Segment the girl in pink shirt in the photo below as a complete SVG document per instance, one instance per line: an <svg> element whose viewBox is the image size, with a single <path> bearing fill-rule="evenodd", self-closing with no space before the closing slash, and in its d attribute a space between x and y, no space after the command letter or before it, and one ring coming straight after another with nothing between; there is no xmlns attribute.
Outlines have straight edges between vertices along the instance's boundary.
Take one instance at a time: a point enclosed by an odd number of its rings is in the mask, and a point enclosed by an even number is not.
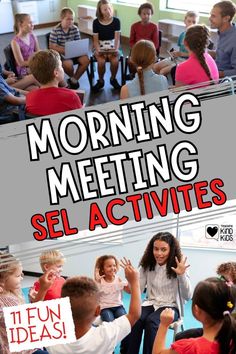
<svg viewBox="0 0 236 354"><path fill-rule="evenodd" d="M161 314L161 322L155 340L153 350L153 354L203 354L207 353L212 354L232 354L236 352L236 322L231 315L231 313L235 307L236 297L236 289L228 283L218 278L209 278L204 281L201 281L195 288L192 301L192 311L195 318L203 324L203 336L196 338L182 339L175 342L171 345L171 349L165 349L165 339L168 328L173 320L173 310L166 308Z"/></svg>
<svg viewBox="0 0 236 354"><path fill-rule="evenodd" d="M119 269L119 262L117 258L112 255L104 255L99 257L96 261L95 268L95 280L98 284L100 292L100 305L101 311L100 315L102 320L106 322L110 322L117 318L122 316L126 314L125 308L124 308L122 300L122 291L124 290L129 293L129 288L128 284L126 280L124 281L119 277L116 274ZM128 336L121 342L121 352L126 353L128 346Z"/></svg>
<svg viewBox="0 0 236 354"><path fill-rule="evenodd" d="M208 44L209 38L209 32L208 28L204 25L194 25L187 29L185 37L184 44L189 53L189 59L184 62L179 64L176 68L176 72L175 76L176 86L191 85L199 83L206 82L210 80L219 80L219 75L217 66L213 58L206 52L206 48Z"/></svg>

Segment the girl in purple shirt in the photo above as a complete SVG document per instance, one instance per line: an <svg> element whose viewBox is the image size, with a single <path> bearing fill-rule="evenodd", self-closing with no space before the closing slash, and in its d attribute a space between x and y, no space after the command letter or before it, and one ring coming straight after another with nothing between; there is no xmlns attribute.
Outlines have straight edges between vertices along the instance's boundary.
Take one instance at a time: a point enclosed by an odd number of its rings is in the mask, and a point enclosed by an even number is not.
<svg viewBox="0 0 236 354"><path fill-rule="evenodd" d="M15 14L15 22L14 27L16 35L11 42L11 45L16 63L17 72L19 76L24 76L29 74L28 63L29 65L29 60L33 53L39 51L39 45L36 36L32 33L33 29L33 24L30 15L26 14Z"/></svg>

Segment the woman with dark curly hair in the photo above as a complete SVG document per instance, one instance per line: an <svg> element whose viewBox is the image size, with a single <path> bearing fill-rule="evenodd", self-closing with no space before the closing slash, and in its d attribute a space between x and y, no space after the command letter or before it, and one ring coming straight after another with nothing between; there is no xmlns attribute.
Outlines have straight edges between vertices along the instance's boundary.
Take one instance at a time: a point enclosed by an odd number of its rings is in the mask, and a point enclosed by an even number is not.
<svg viewBox="0 0 236 354"><path fill-rule="evenodd" d="M168 232L161 232L152 237L148 244L140 263L140 281L141 291L147 288L146 298L142 306L142 312L141 316L132 329L130 336L130 346L128 354L138 354L143 332L144 329L144 337L143 354L151 354L154 341L157 330L160 323L160 313L167 307L174 309L174 321L178 319L180 305L178 287L180 290L181 298L185 300L189 300L191 296L190 284L186 269L189 267L186 263L186 258L181 253L179 242L173 235Z"/></svg>

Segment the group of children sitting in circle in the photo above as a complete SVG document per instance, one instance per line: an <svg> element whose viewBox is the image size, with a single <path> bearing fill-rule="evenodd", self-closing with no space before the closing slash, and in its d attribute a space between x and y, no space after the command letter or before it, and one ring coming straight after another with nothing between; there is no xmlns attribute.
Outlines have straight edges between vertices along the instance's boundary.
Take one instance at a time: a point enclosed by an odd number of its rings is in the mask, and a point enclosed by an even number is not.
<svg viewBox="0 0 236 354"><path fill-rule="evenodd" d="M183 302L191 299L191 293L187 261L181 252L179 244L176 238L168 232L160 232L151 238L139 263L139 271L134 268L129 260L124 258L119 262L114 255L102 255L96 261L94 275L94 279L83 276L75 276L65 280L61 275L63 265L65 261L63 254L57 250L47 250L40 255L40 262L43 274L34 284L30 290L29 297L31 302L54 299L62 297L69 297L75 326L76 342L51 346L43 349L24 351L24 354L41 354L45 353L58 354L74 353L89 354L111 354L117 344L121 342L120 353L139 354L142 335L144 331L143 354L160 354L164 353L177 354L231 354L236 353L236 321L233 316L236 302L236 262L223 263L217 268L218 277L212 277L200 282L195 288L192 298L192 312L195 318L202 323L203 328L189 330L181 333L170 349L166 349L165 344L166 334L170 324L180 318L180 296ZM22 266L19 260L10 254L0 254L0 350L2 354L10 354L3 312L3 308L7 306L15 306L24 302L21 292ZM122 290L131 294L129 309L127 315L122 300ZM126 280L122 280L117 274L120 266L124 269ZM141 292L146 291L145 299L141 305ZM102 323L96 321L100 314Z"/></svg>
<svg viewBox="0 0 236 354"><path fill-rule="evenodd" d="M209 43L209 31L206 26L197 24L198 20L198 14L192 11L187 12L184 21L186 29L179 37L178 42L179 50L172 50L173 61L166 59L159 61L156 55L160 45L157 25L151 22L151 17L153 13L153 7L151 3L143 3L138 10L140 20L132 25L130 35L130 51L129 66L130 72L129 77L134 79L121 88L116 78L119 63L120 33L120 20L113 16L113 9L109 0L98 0L96 18L93 22L93 38L94 56L97 60L98 76L97 83L91 88L96 93L104 87L104 77L107 61L110 62L110 69L111 73L110 84L116 89L121 89L120 95L121 99L168 89L168 82L166 76L175 66L175 86L192 85L213 80L217 83L221 72L213 58L206 50ZM90 61L87 55L71 59L65 59L65 42L80 39L79 29L74 23L74 11L69 8L63 8L61 12L61 22L51 31L49 39L49 50L39 50L39 45L36 37L33 33L33 24L29 14L15 14L15 37L10 41L15 60L18 77L11 72L1 69L0 84L0 99L3 104L0 110L0 115L5 115L12 109L12 105L26 104L26 111L33 115L47 115L81 108L82 104L75 91L70 91L66 88L78 89L80 76L87 70ZM213 16L218 16L217 11L221 13L223 25L233 29L232 20L235 14L235 5L230 1L222 1L214 5L214 10L209 21L214 22ZM104 41L110 43L112 51L105 52L101 50ZM225 15L222 11L224 6L229 13ZM69 79L65 83L64 72L68 75ZM79 64L75 70L74 64ZM2 75L6 77L5 82Z"/></svg>

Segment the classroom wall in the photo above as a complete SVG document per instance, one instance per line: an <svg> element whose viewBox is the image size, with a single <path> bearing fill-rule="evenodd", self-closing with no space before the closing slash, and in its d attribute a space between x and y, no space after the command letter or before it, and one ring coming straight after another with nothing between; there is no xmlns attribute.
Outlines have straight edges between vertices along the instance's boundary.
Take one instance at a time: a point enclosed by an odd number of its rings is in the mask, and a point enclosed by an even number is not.
<svg viewBox="0 0 236 354"><path fill-rule="evenodd" d="M120 18L122 27L121 26L122 35L128 37L130 32L130 28L133 23L139 19L139 17L137 14L137 10L138 6L119 4L114 3L113 6L116 11L118 17ZM161 19L168 19L183 20L184 14L180 12L176 12L167 10L158 10L162 7L161 5L164 0L150 0L154 7L154 14L152 18L153 22L157 22ZM77 5L87 5L96 7L97 1L89 0L68 0L68 6L73 8L77 15ZM208 17L206 16L204 17L200 17L200 23L208 24ZM233 0L234 3L236 3L236 0Z"/></svg>

